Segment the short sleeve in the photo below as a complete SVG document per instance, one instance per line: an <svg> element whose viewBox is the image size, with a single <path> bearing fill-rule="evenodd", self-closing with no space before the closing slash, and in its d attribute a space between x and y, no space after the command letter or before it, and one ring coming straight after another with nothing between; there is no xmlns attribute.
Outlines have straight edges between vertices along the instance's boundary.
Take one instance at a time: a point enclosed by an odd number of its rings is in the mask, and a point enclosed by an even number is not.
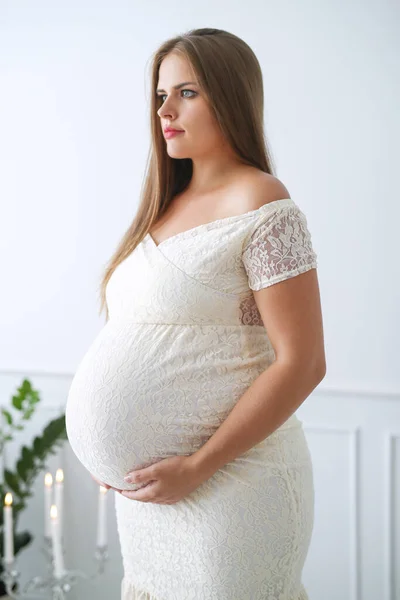
<svg viewBox="0 0 400 600"><path fill-rule="evenodd" d="M242 259L248 278L249 287L256 291L288 279L317 267L317 255L312 246L311 236L308 226L306 216L294 202L293 205L287 206L277 210L266 211L256 223L254 228L249 235L243 245Z"/></svg>

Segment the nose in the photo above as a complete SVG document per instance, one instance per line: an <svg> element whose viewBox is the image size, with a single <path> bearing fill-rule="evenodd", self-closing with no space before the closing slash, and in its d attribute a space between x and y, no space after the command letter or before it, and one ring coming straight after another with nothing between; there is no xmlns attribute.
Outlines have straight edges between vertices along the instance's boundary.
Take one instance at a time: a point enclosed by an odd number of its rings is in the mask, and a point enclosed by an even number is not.
<svg viewBox="0 0 400 600"><path fill-rule="evenodd" d="M168 101L170 100L168 98L160 107L157 112L158 116L160 117L164 117L173 118L174 114L176 118L176 111L172 108L172 104Z"/></svg>

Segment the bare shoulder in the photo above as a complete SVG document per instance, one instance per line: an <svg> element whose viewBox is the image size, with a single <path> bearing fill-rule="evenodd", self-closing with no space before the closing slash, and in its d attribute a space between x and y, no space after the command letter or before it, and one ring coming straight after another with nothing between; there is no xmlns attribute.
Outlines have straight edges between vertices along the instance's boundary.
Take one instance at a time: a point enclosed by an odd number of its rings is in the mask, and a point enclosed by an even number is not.
<svg viewBox="0 0 400 600"><path fill-rule="evenodd" d="M277 177L256 169L251 169L243 178L241 182L241 190L245 209L249 211L257 209L266 204L277 200L290 198L289 192L285 185Z"/></svg>

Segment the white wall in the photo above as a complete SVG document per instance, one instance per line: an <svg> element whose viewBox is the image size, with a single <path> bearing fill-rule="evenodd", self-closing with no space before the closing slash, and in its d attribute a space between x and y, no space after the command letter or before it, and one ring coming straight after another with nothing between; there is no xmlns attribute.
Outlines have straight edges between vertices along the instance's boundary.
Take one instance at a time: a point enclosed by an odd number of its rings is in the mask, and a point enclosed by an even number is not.
<svg viewBox="0 0 400 600"><path fill-rule="evenodd" d="M266 132L276 160L277 174L306 214L319 260L319 279L323 309L328 373L318 390L303 406L314 456L320 493L320 525L316 527L307 575L316 600L325 575L333 586L338 579L332 566L340 557L340 586L335 597L372 600L400 598L400 583L393 577L390 597L389 542L382 537L390 515L386 488L377 484L392 464L393 495L399 487L398 438L394 438L391 462L385 453L388 431L398 432L392 418L399 416L400 384L397 334L400 293L397 238L400 213L397 174L399 128L399 5L394 2L363 1L242 2L222 0L218 2L184 3L70 0L65 2L4 0L0 5L0 267L1 271L0 320L0 389L3 405L24 376L43 384L45 402L52 408L65 404L69 381L94 337L103 325L104 317L99 318L97 289L104 266L135 213L148 149L149 61L151 53L165 39L194 27L218 27L240 35L255 50L264 72ZM326 486L341 479L354 436L316 432L315 428L341 422L340 430L361 426L362 462L362 534L356 533L351 505L353 478L335 497ZM69 474L71 509L79 526L79 502L87 507L94 490L66 448L64 459ZM112 528L113 551L105 584L100 588L111 598L121 572L116 535ZM397 526L391 554L392 566L400 561ZM67 549L78 557L84 548L80 529L79 547ZM359 568L365 591L353 582ZM85 521L89 546L94 525ZM317 456L329 456L324 469ZM383 556L377 561L375 549L382 549ZM327 522L335 514L334 528Z"/></svg>

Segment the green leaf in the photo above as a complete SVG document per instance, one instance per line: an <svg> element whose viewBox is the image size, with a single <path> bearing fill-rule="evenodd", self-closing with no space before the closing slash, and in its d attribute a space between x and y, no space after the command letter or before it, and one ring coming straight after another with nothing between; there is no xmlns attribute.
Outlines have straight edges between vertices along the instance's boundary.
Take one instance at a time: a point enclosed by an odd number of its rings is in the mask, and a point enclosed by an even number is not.
<svg viewBox="0 0 400 600"><path fill-rule="evenodd" d="M14 546L15 554L16 554L21 550L24 548L29 544L30 544L33 539L33 537L31 533L27 531L22 531L24 532L19 532L14 534Z"/></svg>
<svg viewBox="0 0 400 600"><path fill-rule="evenodd" d="M32 390L32 386L29 380L28 379L24 379L20 388L25 394L30 393Z"/></svg>
<svg viewBox="0 0 400 600"><path fill-rule="evenodd" d="M40 402L40 398L37 392L35 391L33 391L31 400L33 404Z"/></svg>
<svg viewBox="0 0 400 600"><path fill-rule="evenodd" d="M35 408L30 408L26 410L22 417L25 420L31 419L30 418L35 411Z"/></svg>
<svg viewBox="0 0 400 600"><path fill-rule="evenodd" d="M19 485L18 477L12 472L5 468L4 473L4 479L7 484L12 491L18 496L21 497L22 493L20 488Z"/></svg>
<svg viewBox="0 0 400 600"><path fill-rule="evenodd" d="M12 405L18 410L22 410L22 398L18 396L13 396L12 399Z"/></svg>
<svg viewBox="0 0 400 600"><path fill-rule="evenodd" d="M33 447L34 451L37 457L41 458L44 454L45 450L42 438L38 437L34 437Z"/></svg>
<svg viewBox="0 0 400 600"><path fill-rule="evenodd" d="M16 469L20 478L25 482L27 481L27 468L23 460L21 459L17 460Z"/></svg>
<svg viewBox="0 0 400 600"><path fill-rule="evenodd" d="M40 435L35 437L30 447L22 446L19 457L16 463L14 472L8 469L4 469L4 482L0 487L0 501L4 501L5 493L10 490L13 494L14 531L18 526L18 517L26 507L26 498L33 496L32 487L36 476L47 468L46 461L49 456L56 453L56 449L67 437L65 421L65 413L48 423ZM29 380L25 379L12 397L11 404L20 414L17 421L11 410L1 409L5 421L10 427L12 431L22 431L25 425L22 421L26 421L32 417L40 400L39 392L33 389ZM32 541L32 535L27 531L14 534L14 548L16 553ZM15 439L11 432L0 431L0 448L6 442ZM0 556L2 556L2 544L3 512L0 507ZM2 570L0 562L0 575Z"/></svg>
<svg viewBox="0 0 400 600"><path fill-rule="evenodd" d="M13 421L13 418L10 412L3 408L2 409L2 413L6 420L9 425L12 425Z"/></svg>
<svg viewBox="0 0 400 600"><path fill-rule="evenodd" d="M21 451L22 459L27 469L31 469L33 467L34 463L34 458L33 451L28 448L25 446L23 446Z"/></svg>

